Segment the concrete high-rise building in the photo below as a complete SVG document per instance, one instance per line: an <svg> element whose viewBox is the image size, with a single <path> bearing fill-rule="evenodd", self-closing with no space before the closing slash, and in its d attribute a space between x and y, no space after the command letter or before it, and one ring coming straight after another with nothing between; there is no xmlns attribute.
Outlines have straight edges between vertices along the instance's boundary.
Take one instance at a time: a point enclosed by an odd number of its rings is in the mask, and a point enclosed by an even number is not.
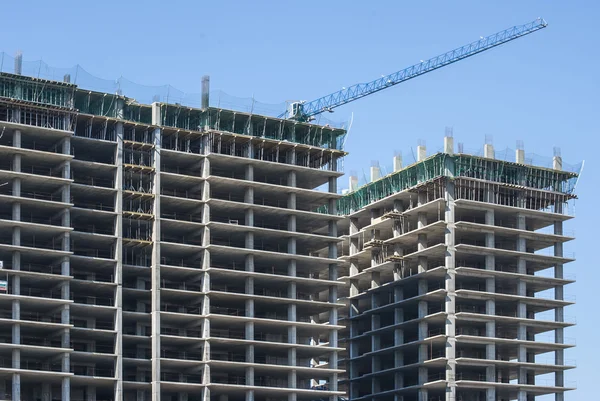
<svg viewBox="0 0 600 401"><path fill-rule="evenodd" d="M203 79L203 109L163 103L143 104L119 94L92 92L72 84L21 76L19 65L15 74L0 73L0 258L3 262L0 289L0 399L14 400L223 401L310 400L344 395L336 389L338 351L338 288L345 284L337 280L337 222L344 219L335 213L336 182L341 173L343 130L208 107L208 81ZM331 214L314 212L321 205L329 205ZM324 257L314 252L325 247L328 251Z"/></svg>
<svg viewBox="0 0 600 401"><path fill-rule="evenodd" d="M563 230L577 174L565 171L558 156L551 168L528 165L520 148L513 163L495 158L493 146L486 145L483 157L454 152L451 136L446 138L443 152L427 157L424 145L417 148L417 162L403 168L401 155L394 156L394 173L382 176L378 162L371 165L371 182L359 188L357 177L351 177L349 194L338 195L337 180L342 174L344 129L209 107L207 77L202 80L202 108L156 102L144 105L125 95L90 91L69 83L20 76L20 61L14 74L0 73L0 290L0 399L31 401L301 401L349 399L360 401L531 401L536 395L553 394L560 401L567 389L564 329L573 324L564 317L564 285L572 282L564 272L563 244L571 239Z"/></svg>
<svg viewBox="0 0 600 401"><path fill-rule="evenodd" d="M553 166L539 167L526 164L523 150L518 148L514 162L495 159L492 144L486 144L483 157L454 152L453 137L446 137L443 152L427 157L424 145L419 147L417 162L403 169L397 156L394 161L394 173L375 180L337 201L337 212L348 217L340 225L339 258L349 264L341 267L340 280L349 284L347 313L341 314L340 325L347 326L340 338L348 350L340 359L348 372L340 383L354 401L531 401L537 396L552 394L557 401L563 400L565 391L572 389L564 380L564 371L573 367L564 361L564 350L573 346L565 342L564 330L573 324L564 317L564 308L572 303L564 298L563 286L572 282L564 272L564 265L573 260L563 255L563 244L573 238L563 232L563 222L571 218L568 208L578 175L563 170L561 157L555 156Z"/></svg>

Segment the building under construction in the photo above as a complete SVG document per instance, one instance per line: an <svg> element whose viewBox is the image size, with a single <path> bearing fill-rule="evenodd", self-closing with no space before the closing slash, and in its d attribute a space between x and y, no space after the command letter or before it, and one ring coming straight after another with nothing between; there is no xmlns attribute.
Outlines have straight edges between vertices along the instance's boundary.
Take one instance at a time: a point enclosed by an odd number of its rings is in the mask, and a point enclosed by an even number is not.
<svg viewBox="0 0 600 401"><path fill-rule="evenodd" d="M454 152L452 138L447 136L443 152L428 157L420 146L416 163L404 168L397 159L393 173L380 178L375 168L372 181L359 189L353 177L349 194L340 195L336 183L342 172L344 129L310 123L306 105L295 104L303 119L293 121L209 106L206 81L202 107L194 108L163 102L144 104L121 94L90 91L73 84L29 77L16 73L0 73L0 259L0 399L54 401L288 401L337 400L345 396L357 401L529 401L542 394L555 394L558 401L569 388L565 383L564 329L572 324L565 320L563 286L572 282L563 273L563 243L572 239L562 231L577 174L564 171L558 156L552 169L528 165L521 149L513 162L496 159L489 144L483 157Z"/></svg>
<svg viewBox="0 0 600 401"><path fill-rule="evenodd" d="M0 400L158 401L311 400L344 395L335 385L342 370L337 369L338 343L338 288L346 283L337 280L337 222L345 218L335 213L336 182L341 173L341 141L345 130L206 107L196 109L163 103L141 104L124 96L83 90L68 82L42 80L15 74L0 74L0 260L4 261L0 285ZM323 257L311 251L325 247L330 251ZM327 204L332 212L326 215L315 210Z"/></svg>
<svg viewBox="0 0 600 401"><path fill-rule="evenodd" d="M356 177L350 178L352 192L336 202L337 212L348 217L338 225L342 241L338 246L338 257L349 264L340 266L340 280L347 284L347 311L339 321L346 328L339 339L345 343L346 353L340 360L347 372L342 382L352 401L497 401L510 400L529 401L540 395L554 394L556 400L563 400L565 391L572 389L564 382L564 371L573 367L564 361L564 350L573 346L564 342L564 329L574 323L565 320L564 308L572 303L564 298L563 287L573 281L566 278L563 266L573 260L563 255L563 243L573 239L563 233L563 222L571 218L567 206L572 198L577 174L563 171L561 158L556 155L552 169L526 165L523 149L517 150L514 162L496 160L492 144L485 145L483 157L454 152L453 137L447 136L443 152L427 157L424 146L418 147L418 162L402 169L400 158L395 158L393 173L380 179L378 167L372 167L372 182L356 189Z"/></svg>

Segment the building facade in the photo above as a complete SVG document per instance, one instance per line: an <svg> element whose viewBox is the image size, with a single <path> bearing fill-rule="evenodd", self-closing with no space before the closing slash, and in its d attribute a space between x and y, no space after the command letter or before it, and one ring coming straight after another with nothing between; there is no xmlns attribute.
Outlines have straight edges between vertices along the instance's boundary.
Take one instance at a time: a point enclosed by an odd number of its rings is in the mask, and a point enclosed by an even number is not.
<svg viewBox="0 0 600 401"><path fill-rule="evenodd" d="M2 73L0 79L0 310L0 400L155 401L289 401L336 400L342 397L363 401L529 401L540 395L554 394L561 401L569 388L563 372L572 367L564 358L566 328L574 323L565 318L564 286L572 282L564 272L564 265L573 260L563 255L563 244L573 239L564 232L577 174L565 171L558 156L551 169L527 165L520 149L514 162L498 160L489 144L483 157L454 152L452 138L446 138L443 152L426 158L424 147L418 150L418 162L405 168L396 162L395 172L341 196L336 183L342 172L344 130L211 107L193 108L167 103L140 104L127 96L85 90L73 84Z"/></svg>
<svg viewBox="0 0 600 401"><path fill-rule="evenodd" d="M338 288L345 285L337 280L337 222L344 218L335 213L336 181L341 174L343 130L208 107L197 109L164 103L140 104L126 96L88 91L67 82L56 82L4 73L0 75L0 254L3 264L0 279L8 283L0 297L0 398L9 400L162 401L307 400L338 397L338 352ZM314 212L321 205L330 205L331 214ZM326 247L328 255L320 256L313 251Z"/></svg>
<svg viewBox="0 0 600 401"><path fill-rule="evenodd" d="M340 280L349 284L347 296L348 306L339 323L347 327L341 337L348 351L342 359L348 372L341 383L352 401L476 401L533 400L537 396L551 394L559 401L570 388L564 381L564 370L574 367L564 361L564 350L573 346L565 342L563 329L574 324L564 318L564 308L571 304L564 296L564 286L572 282L564 273L564 266L573 259L563 256L563 243L574 239L563 232L563 223L572 217L568 212L568 202L575 197L573 191L577 174L563 171L561 157L555 157L552 169L526 165L523 150L517 150L515 162L496 160L492 145L486 145L484 157L454 153L453 138L446 137L443 152L426 158L424 146L418 149L418 162L405 168L395 162L395 172L355 190L338 201L337 212L348 216L340 225L339 258L348 263L340 273Z"/></svg>

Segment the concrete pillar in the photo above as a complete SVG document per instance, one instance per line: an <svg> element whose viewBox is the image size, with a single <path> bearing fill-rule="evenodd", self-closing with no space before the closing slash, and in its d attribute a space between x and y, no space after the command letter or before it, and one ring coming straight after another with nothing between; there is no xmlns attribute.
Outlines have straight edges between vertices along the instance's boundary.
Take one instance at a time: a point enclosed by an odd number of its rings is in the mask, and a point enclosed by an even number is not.
<svg viewBox="0 0 600 401"><path fill-rule="evenodd" d="M21 400L21 393L20 374L13 372L12 379L12 400ZM20 324L16 323L12 325L12 344L16 345L21 343L20 338ZM20 369L20 350L16 348L12 350L12 369ZM18 251L12 253L12 270L20 270L21 264L21 253ZM20 320L20 300L13 300L12 305L12 316L13 320ZM14 295L20 295L20 276L14 275L12 278L12 288L11 290ZM20 227L14 227L12 231L12 244L18 246L21 244ZM20 196L20 178L13 180L13 196ZM13 161L13 170L20 171L20 155L15 155ZM20 133L17 129L13 138L14 144L20 146L21 137ZM16 215L20 219L20 205L16 209L13 205L13 219Z"/></svg>
<svg viewBox="0 0 600 401"><path fill-rule="evenodd" d="M444 139L444 153L451 155L455 154L454 153L454 144L453 137L449 136L445 136Z"/></svg>
<svg viewBox="0 0 600 401"><path fill-rule="evenodd" d="M288 365L293 366L297 366L297 348L288 348ZM293 325L288 328L288 343L293 344L297 343L297 325ZM290 304L288 307L288 321L294 322L297 321L297 309L296 304ZM297 287L296 282L292 281L288 285L288 297L291 299L297 299ZM297 385L297 378L296 371L294 370L288 373L288 386L294 389ZM288 263L288 276L292 277L296 277L296 261L291 259ZM293 394L293 398L295 398L295 394Z"/></svg>
<svg viewBox="0 0 600 401"><path fill-rule="evenodd" d="M372 165L370 168L370 182L373 182L381 178L381 173L379 165Z"/></svg>
<svg viewBox="0 0 600 401"><path fill-rule="evenodd" d="M427 240L427 233L419 233L418 238L417 249L420 251L425 249L428 247ZM425 272L428 268L427 257L425 256L418 256L418 272L421 273ZM418 230L428 225L427 218L427 214L423 212L419 212L417 215L418 223ZM418 197L418 202L419 206L424 205L427 201L427 194L423 192L419 192Z"/></svg>
<svg viewBox="0 0 600 401"><path fill-rule="evenodd" d="M115 376L117 380L115 387L115 401L123 401L123 355L122 351L123 345L123 317L122 313L123 303L122 285L123 259L122 234L123 230L123 219L122 215L123 209L122 193L123 169L123 142L124 128L123 123L119 122L115 126L116 131L117 147L115 162L117 169L115 175L115 188L117 189L115 207L115 211L117 214L115 228L115 232L117 239L115 250L115 256L117 261L115 275L115 282L117 286L115 290L115 305L116 309L115 322L115 351L117 355L115 366ZM122 99L118 102L117 115L123 117L123 102ZM161 190L158 187L157 191Z"/></svg>
<svg viewBox="0 0 600 401"><path fill-rule="evenodd" d="M62 379L62 386L61 390L62 400L69 400L71 399L70 394L70 378L66 377Z"/></svg>
<svg viewBox="0 0 600 401"><path fill-rule="evenodd" d="M553 157L553 169L556 170L562 170L563 168L563 164L562 157L559 155L557 155Z"/></svg>
<svg viewBox="0 0 600 401"><path fill-rule="evenodd" d="M70 262L70 258L67 256L62 258L61 267L61 276L71 276ZM61 394L63 399L70 399L70 377L63 378ZM64 348L71 348L70 333L70 329L63 329L61 335L61 346ZM61 324L70 324L70 307L67 303L61 311ZM67 279L61 285L61 299L66 300L70 299L70 285ZM62 366L62 372L70 372L70 353L64 353L61 360ZM66 252L71 251L70 242L70 233L66 232L63 236L62 241L62 250ZM69 209L65 209L62 214L62 219L61 223L63 227L71 227L70 213ZM62 201L66 203L70 202L70 186L66 185L62 191ZM70 154L70 138L66 138L63 144L63 154ZM70 163L67 162L63 171L63 178L70 178Z"/></svg>
<svg viewBox="0 0 600 401"><path fill-rule="evenodd" d="M330 285L328 289L328 301L335 304L338 300L338 287L334 285ZM329 270L328 279L334 281L338 281L338 266L336 262L329 264ZM331 373L329 377L329 389L332 391L338 391L338 373ZM332 237L338 237L337 224L336 220L330 220L328 223L328 235ZM333 348L338 348L338 332L332 329L329 334L329 346ZM337 369L338 365L338 351L331 351L329 354L329 363L331 368ZM337 244L332 242L328 246L328 257L336 261L338 256L337 249ZM329 314L329 324L334 325L338 324L338 310L335 308L331 308ZM331 177L328 183L328 192L333 194L337 193L337 178ZM335 199L329 199L329 213L335 215L337 212L337 204Z"/></svg>
<svg viewBox="0 0 600 401"><path fill-rule="evenodd" d="M425 159L427 157L426 150L426 146L424 145L420 145L418 146L417 147L417 161L421 161Z"/></svg>
<svg viewBox="0 0 600 401"><path fill-rule="evenodd" d="M555 364L560 366L564 365L564 349L555 350ZM555 343L560 344L564 344L564 328L559 328L555 330ZM557 263L554 269L554 277L560 279L564 278L563 264ZM555 374L555 386L564 386L564 371L557 371ZM564 307L557 307L555 310L555 321L560 322L564 322ZM556 242L554 245L554 256L563 257L563 242ZM564 287L561 285L554 287L556 300L564 300ZM563 235L563 225L562 221L556 221L554 224L554 235ZM555 395L555 401L564 401L564 393L558 392ZM558 170L562 169L562 165L560 166L553 167Z"/></svg>
<svg viewBox="0 0 600 401"><path fill-rule="evenodd" d="M521 164L525 164L525 154L524 149L517 149L515 159L516 163Z"/></svg>
<svg viewBox="0 0 600 401"><path fill-rule="evenodd" d="M202 268L203 272L201 282L201 290L204 294L201 301L201 335L203 339L203 352L202 359L205 363L211 359L211 352L210 343L208 339L211 335L209 315L211 310L210 303L210 297L206 294L210 291L211 285L210 274L208 270L211 264L210 251L205 249L202 254ZM204 158L201 165L201 176L206 179L211 173L210 159ZM202 371L202 384L209 384L211 377L210 365L206 364ZM210 208L208 204L205 204L202 211L202 223L210 223ZM202 200L207 201L210 197L210 185L208 181L203 182L202 196ZM210 230L207 226L203 232L202 237L203 245L208 245L210 242ZM201 393L202 401L210 401L210 388L204 388ZM210 152L208 140L206 136L203 139L203 150L206 154ZM252 258L246 261L246 270L254 271L254 262Z"/></svg>
<svg viewBox="0 0 600 401"><path fill-rule="evenodd" d="M254 322L245 322L245 334L244 338L247 340L255 340L254 326ZM254 363L255 353L254 345L251 344L246 346L245 353L245 361L249 363ZM245 317L255 317L254 301L253 299L247 299L245 307ZM253 296L255 292L254 287L254 279L248 276L245 280L245 293ZM245 372L246 378L246 385L254 385L254 367L247 367ZM245 262L245 271L254 272L254 255L247 255Z"/></svg>
<svg viewBox="0 0 600 401"><path fill-rule="evenodd" d="M484 157L486 158L493 159L495 158L495 154L493 144L487 143L484 146Z"/></svg>
<svg viewBox="0 0 600 401"><path fill-rule="evenodd" d="M350 226L349 231L350 235L354 235L350 240L349 254L353 255L359 252L359 239L356 235L359 231L359 223L357 218L350 218ZM359 356L358 350L358 341L350 339L347 344L349 357L354 358ZM351 361L348 365L348 375L349 379L353 379L357 378L359 373L358 362ZM357 398L359 393L359 383L352 380L349 383L349 392L350 398ZM358 280L351 278L349 293L351 297L358 295L360 292ZM349 277L359 274L359 267L357 259L350 259ZM353 299L350 302L349 316L353 317L359 315L358 301ZM358 323L354 320L349 320L350 337L358 336Z"/></svg>
<svg viewBox="0 0 600 401"><path fill-rule="evenodd" d="M445 208L445 219L447 226L445 237L445 243L447 248L445 260L445 266L447 271L446 276L445 285L447 293L445 305L445 309L447 316L445 328L445 332L447 337L446 344L446 355L447 361L446 378L447 382L446 401L454 401L457 399L456 394L456 318L456 292L455 247L455 188L453 180L448 180L446 184L445 199L446 203ZM455 171L454 160L447 157L445 169L449 177L453 177Z"/></svg>
<svg viewBox="0 0 600 401"><path fill-rule="evenodd" d="M402 162L403 162L401 154L395 154L393 160L393 171L396 172L400 171L402 168Z"/></svg>
<svg viewBox="0 0 600 401"><path fill-rule="evenodd" d="M394 328L394 345L397 346L404 344L404 330L401 328ZM394 351L394 366L399 367L404 365L404 353L402 349ZM398 307L394 309L394 325L398 325L404 321L404 312L402 307ZM395 388L398 389L404 387L404 372L396 372L394 375L394 380ZM394 289L394 302L398 303L404 299L403 288L397 285Z"/></svg>
<svg viewBox="0 0 600 401"><path fill-rule="evenodd" d="M357 190L358 188L358 177L353 175L350 175L349 178L349 191L352 192Z"/></svg>
<svg viewBox="0 0 600 401"><path fill-rule="evenodd" d="M496 360L496 348L495 343L486 344L486 359L492 360ZM494 320L486 322L486 336L492 338L496 337L495 321ZM496 382L496 370L494 365L486 367L486 381L491 382ZM485 266L486 270L495 271L495 256L490 254L485 256ZM486 299L486 315L496 315L495 301L494 299ZM485 224L488 225L493 226L495 222L494 210L490 209L485 212ZM489 293L495 293L495 277L488 277L486 280L486 284L485 291ZM495 248L495 235L492 231L485 234L486 240L486 247L491 248ZM495 388L488 388L486 391L486 398L495 401Z"/></svg>
<svg viewBox="0 0 600 401"><path fill-rule="evenodd" d="M154 215L156 216L153 222L153 245L151 275L152 292L151 295L151 326L152 382L152 401L160 401L161 397L160 383L161 371L160 360L161 356L160 325L160 290L161 286L160 281L160 265L161 261L160 242L160 192L161 184L160 180L161 162L161 144L162 132L160 128L155 128L153 132L153 143L155 147L153 156L154 162L153 166L155 170L153 187L156 194L154 202ZM161 125L161 115L160 104L152 103L152 121L153 125Z"/></svg>
<svg viewBox="0 0 600 401"><path fill-rule="evenodd" d="M527 326L523 324L519 324L517 328L517 339L522 340L527 340ZM525 302L519 302L517 305L517 317L522 318L527 318L527 308ZM518 350L518 362L527 362L527 347L523 345L519 345ZM527 274L526 266L526 262L521 256L517 260L517 273L522 274ZM517 281L517 294L521 296L526 296L527 292L526 283L522 280ZM527 384L527 371L523 368L519 368L518 375L518 384ZM524 215L518 214L517 217L517 229L524 230L526 229L526 219ZM526 251L526 240L520 236L517 239L517 251L524 252ZM524 390L520 390L517 399L527 401L527 392Z"/></svg>
<svg viewBox="0 0 600 401"><path fill-rule="evenodd" d="M14 71L15 75L21 75L22 73L22 53L21 51L17 51L15 56L14 65ZM20 99L20 97L16 97L19 99Z"/></svg>

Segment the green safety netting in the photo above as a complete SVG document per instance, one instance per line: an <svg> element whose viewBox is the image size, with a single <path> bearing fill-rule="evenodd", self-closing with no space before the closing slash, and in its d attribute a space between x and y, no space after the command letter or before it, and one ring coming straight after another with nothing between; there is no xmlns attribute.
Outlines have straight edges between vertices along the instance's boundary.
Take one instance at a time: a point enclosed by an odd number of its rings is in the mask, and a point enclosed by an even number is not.
<svg viewBox="0 0 600 401"><path fill-rule="evenodd" d="M336 213L340 215L348 215L374 202L396 193L440 177L465 177L549 191L572 194L574 190L578 173L533 166L463 154L453 155L439 153L422 161L367 184L337 200L336 205ZM328 205L323 205L315 211L322 213L329 213ZM454 170L453 174L449 173Z"/></svg>

